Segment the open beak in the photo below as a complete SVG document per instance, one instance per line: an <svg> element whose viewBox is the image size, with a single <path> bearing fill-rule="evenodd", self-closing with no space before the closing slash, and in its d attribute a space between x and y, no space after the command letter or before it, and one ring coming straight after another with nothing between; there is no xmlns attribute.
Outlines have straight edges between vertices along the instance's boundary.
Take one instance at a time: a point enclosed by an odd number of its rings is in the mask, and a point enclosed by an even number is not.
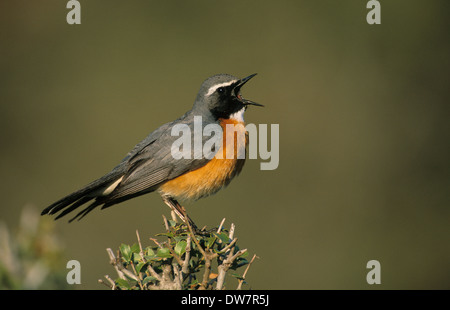
<svg viewBox="0 0 450 310"><path fill-rule="evenodd" d="M242 86L246 83L252 78L257 75L256 73L251 75L250 75L240 80L235 87L234 90L236 97L245 105L251 105L263 107L263 105L246 99L242 97L241 93L240 95L240 90Z"/></svg>

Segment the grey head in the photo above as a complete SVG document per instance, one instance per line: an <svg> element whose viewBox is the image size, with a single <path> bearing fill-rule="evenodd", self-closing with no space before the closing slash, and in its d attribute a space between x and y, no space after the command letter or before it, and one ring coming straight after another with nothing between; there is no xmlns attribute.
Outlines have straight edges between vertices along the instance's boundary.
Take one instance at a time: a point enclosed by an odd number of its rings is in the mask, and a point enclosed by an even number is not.
<svg viewBox="0 0 450 310"><path fill-rule="evenodd" d="M242 79L236 77L228 74L219 74L208 78L202 83L192 110L196 115L212 115L216 120L220 118L227 119L232 115L240 111L244 111L248 105L263 106L259 104L243 98L240 92L243 85L257 74L254 74Z"/></svg>

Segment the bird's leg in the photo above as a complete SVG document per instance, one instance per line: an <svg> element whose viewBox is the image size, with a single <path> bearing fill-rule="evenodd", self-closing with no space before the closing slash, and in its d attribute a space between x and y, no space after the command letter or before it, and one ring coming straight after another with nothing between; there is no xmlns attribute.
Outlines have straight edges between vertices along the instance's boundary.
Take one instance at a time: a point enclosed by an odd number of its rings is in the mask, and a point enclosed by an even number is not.
<svg viewBox="0 0 450 310"><path fill-rule="evenodd" d="M178 201L168 196L162 196L163 201L170 207L185 224L191 226L195 234L200 234L204 233L204 232L200 230L190 217L187 214L185 208L178 203Z"/></svg>

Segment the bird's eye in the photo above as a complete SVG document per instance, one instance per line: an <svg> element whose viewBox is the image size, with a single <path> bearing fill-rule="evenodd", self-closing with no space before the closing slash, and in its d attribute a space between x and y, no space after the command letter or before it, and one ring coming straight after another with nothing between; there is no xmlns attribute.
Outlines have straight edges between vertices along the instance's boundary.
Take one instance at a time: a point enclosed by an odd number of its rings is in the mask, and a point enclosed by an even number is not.
<svg viewBox="0 0 450 310"><path fill-rule="evenodd" d="M224 88L223 87L219 87L217 90L218 93L223 93L224 92Z"/></svg>

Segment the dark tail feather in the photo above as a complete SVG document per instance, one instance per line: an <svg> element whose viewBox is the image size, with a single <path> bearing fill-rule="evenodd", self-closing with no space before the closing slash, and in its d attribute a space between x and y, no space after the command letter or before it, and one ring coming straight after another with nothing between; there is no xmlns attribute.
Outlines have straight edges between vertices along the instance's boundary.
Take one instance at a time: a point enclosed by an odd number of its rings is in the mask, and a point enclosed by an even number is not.
<svg viewBox="0 0 450 310"><path fill-rule="evenodd" d="M78 201L91 191L87 191L84 189L81 190L73 193L57 201L43 210L40 215L44 215L48 214L51 215L55 214L73 203Z"/></svg>
<svg viewBox="0 0 450 310"><path fill-rule="evenodd" d="M98 206L104 203L100 201L102 200L97 198L94 202L87 207L81 211L75 216L71 219L68 221L70 222L74 221L76 219L80 220L94 209Z"/></svg>
<svg viewBox="0 0 450 310"><path fill-rule="evenodd" d="M74 203L62 211L55 219L56 220L71 212L82 205L94 198L87 196L85 196ZM50 213L53 214L53 213L54 212ZM57 212L56 210L55 212Z"/></svg>
<svg viewBox="0 0 450 310"><path fill-rule="evenodd" d="M97 206L102 204L103 197L98 197L96 192L100 191L110 185L121 177L121 174L115 173L114 172L108 174L101 178L89 184L83 188L57 201L43 210L40 215L50 214L48 215L53 215L61 211L62 211L54 220L61 218L89 201L93 199L97 199L94 202L70 220L70 222L79 217L81 218L91 211Z"/></svg>

